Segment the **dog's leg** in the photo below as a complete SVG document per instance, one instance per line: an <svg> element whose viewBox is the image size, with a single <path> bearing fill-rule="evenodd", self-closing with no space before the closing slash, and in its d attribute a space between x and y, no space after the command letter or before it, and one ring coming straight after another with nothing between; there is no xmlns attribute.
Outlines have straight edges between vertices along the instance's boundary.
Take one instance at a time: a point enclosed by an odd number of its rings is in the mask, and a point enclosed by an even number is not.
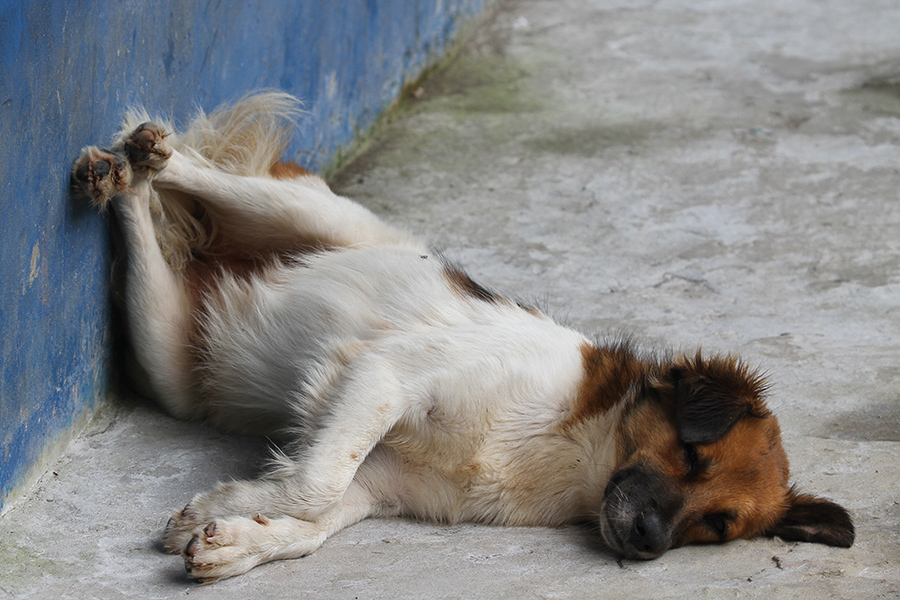
<svg viewBox="0 0 900 600"><path fill-rule="evenodd" d="M149 155L153 162L149 165L158 171L153 180L154 186L187 192L200 200L226 235L243 243L264 243L268 248L291 249L300 246L338 247L365 244L419 244L414 237L383 222L363 206L330 192L324 184L304 185L302 178L284 180L267 177L240 176L220 170L169 147L158 126L148 123L141 126L132 139L140 138L142 146L154 148Z"/></svg>
<svg viewBox="0 0 900 600"><path fill-rule="evenodd" d="M147 371L160 402L176 417L190 418L196 415L190 398L190 361L187 338L190 330L190 313L188 297L182 284L166 263L156 238L149 206L151 190L148 182L141 172L135 172L124 158L109 151L88 146L74 165L73 178L100 209L112 202L123 231L127 247L128 263L126 298L130 331L138 359Z"/></svg>
<svg viewBox="0 0 900 600"><path fill-rule="evenodd" d="M370 454L378 443L403 416L409 405L409 393L386 365L384 358L373 353L363 359L358 359L348 374L325 391L328 414L317 427L314 437L297 457L280 457L278 468L272 475L253 482L233 482L221 484L213 491L196 496L181 512L176 513L169 528L177 536L207 523L210 519L233 515L250 516L256 512L283 514L306 520L316 520L339 504L365 460L372 466Z"/></svg>
<svg viewBox="0 0 900 600"><path fill-rule="evenodd" d="M228 502L221 494L223 488L214 493L200 496L171 520L166 532L165 546L168 551L182 553L188 574L202 582L210 582L240 574L264 562L302 557L314 552L330 535L369 516L394 516L400 511L398 484L400 480L399 462L390 450L378 447L363 464L338 503L325 513L311 520L303 520L285 514L291 500L289 487L272 486L273 481L237 482L228 485Z"/></svg>
<svg viewBox="0 0 900 600"><path fill-rule="evenodd" d="M279 469L258 481L221 483L216 490L196 496L182 511L174 515L166 530L166 550L177 551L183 548L187 537L214 520L236 516L251 518L258 512L270 518L284 516L315 523L330 522L331 516L345 511L347 498L353 498L360 485L371 494L379 494L379 502L391 503L384 498L398 497L396 490L403 478L394 453L377 444L410 410L412 394L422 384L411 375L402 378L400 364L409 362L407 356L386 357L391 354L388 348L382 348L354 359L343 377L323 390L329 410L309 444L297 457L279 459Z"/></svg>

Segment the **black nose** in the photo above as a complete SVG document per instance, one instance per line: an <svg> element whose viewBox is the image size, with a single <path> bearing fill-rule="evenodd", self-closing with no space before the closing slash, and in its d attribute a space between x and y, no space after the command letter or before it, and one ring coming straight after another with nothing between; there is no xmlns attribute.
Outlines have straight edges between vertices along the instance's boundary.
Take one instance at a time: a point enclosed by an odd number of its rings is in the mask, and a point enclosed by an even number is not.
<svg viewBox="0 0 900 600"><path fill-rule="evenodd" d="M647 554L653 555L657 555L665 550L667 538L663 522L658 513L654 512L642 512L635 519L629 537L629 542L636 551Z"/></svg>

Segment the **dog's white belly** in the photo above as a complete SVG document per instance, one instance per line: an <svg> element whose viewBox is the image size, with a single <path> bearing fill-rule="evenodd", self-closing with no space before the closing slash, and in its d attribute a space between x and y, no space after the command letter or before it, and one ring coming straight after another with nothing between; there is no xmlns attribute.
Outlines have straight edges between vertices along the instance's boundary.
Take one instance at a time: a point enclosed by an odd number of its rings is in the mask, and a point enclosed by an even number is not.
<svg viewBox="0 0 900 600"><path fill-rule="evenodd" d="M461 318L448 303L447 286L441 275L442 266L437 258L416 247L373 247L327 252L309 257L303 264L279 266L247 281L225 277L207 302L201 333L200 390L210 404L213 419L220 422L226 414L236 414L235 424L239 430L249 411L268 415L267 421L289 419L291 404L317 370L338 368L359 345L400 332L408 332Z"/></svg>
<svg viewBox="0 0 900 600"><path fill-rule="evenodd" d="M437 368L494 357L495 362L511 349L547 345L548 338L573 353L582 337L545 319L529 315L512 304L500 305L466 296L451 286L442 261L419 247L389 247L379 246L328 252L310 257L303 265L282 265L248 281L225 278L207 302L200 344L200 391L210 405L212 418L227 427L232 420L236 429L249 429L246 419L284 422L291 414L290 408L312 380L338 372L360 352L413 353L419 361L437 360ZM528 331L538 339L528 343L524 339ZM499 366L483 363L482 368L492 370Z"/></svg>

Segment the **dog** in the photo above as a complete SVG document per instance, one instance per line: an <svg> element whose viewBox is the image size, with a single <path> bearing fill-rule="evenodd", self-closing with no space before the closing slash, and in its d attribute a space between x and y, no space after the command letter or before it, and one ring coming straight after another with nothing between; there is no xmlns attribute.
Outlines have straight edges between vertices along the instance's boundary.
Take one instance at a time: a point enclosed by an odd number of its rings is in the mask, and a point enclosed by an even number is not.
<svg viewBox="0 0 900 600"><path fill-rule="evenodd" d="M164 533L164 549L182 555L189 576L204 583L235 576L265 562L309 555L335 532L370 516L402 516L449 523L467 521L510 526L552 526L585 521L597 526L603 541L620 558L652 559L677 546L765 536L850 547L856 534L848 511L833 502L800 493L791 484L777 420L765 405L766 378L735 356L643 351L625 338L599 342L557 322L536 307L513 300L483 286L412 235L377 218L364 207L332 192L324 180L281 157L299 105L286 93L257 93L193 121L183 134L153 122L142 110L130 111L110 150L86 147L73 167L73 180L100 210L112 207L123 234L126 255L125 310L135 357L160 404L176 418L205 420L228 431L285 436L291 442L274 452L273 466L258 480L223 483L173 514Z"/></svg>

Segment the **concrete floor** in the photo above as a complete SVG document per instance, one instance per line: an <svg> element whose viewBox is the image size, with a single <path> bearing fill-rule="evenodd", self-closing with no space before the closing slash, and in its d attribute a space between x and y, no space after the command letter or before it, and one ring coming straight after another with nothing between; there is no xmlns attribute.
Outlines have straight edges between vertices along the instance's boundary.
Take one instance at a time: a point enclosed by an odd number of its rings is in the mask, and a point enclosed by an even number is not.
<svg viewBox="0 0 900 600"><path fill-rule="evenodd" d="M805 490L834 498L854 512L859 537L850 550L769 539L671 551L656 561L618 564L589 530L440 526L396 520L369 520L337 534L310 558L267 565L206 588L187 581L180 559L161 553L157 539L170 511L222 478L252 476L266 454L265 441L224 435L201 425L177 422L137 399L123 398L103 413L38 485L0 520L0 596L23 598L468 598L900 598L900 214L900 3L888 0L725 0L615 1L558 0L511 2L369 140L365 151L335 178L336 187L390 219L426 235L485 284L537 301L587 333L627 329L652 344L737 352L767 370L775 383L772 405L779 415L796 482Z"/></svg>

